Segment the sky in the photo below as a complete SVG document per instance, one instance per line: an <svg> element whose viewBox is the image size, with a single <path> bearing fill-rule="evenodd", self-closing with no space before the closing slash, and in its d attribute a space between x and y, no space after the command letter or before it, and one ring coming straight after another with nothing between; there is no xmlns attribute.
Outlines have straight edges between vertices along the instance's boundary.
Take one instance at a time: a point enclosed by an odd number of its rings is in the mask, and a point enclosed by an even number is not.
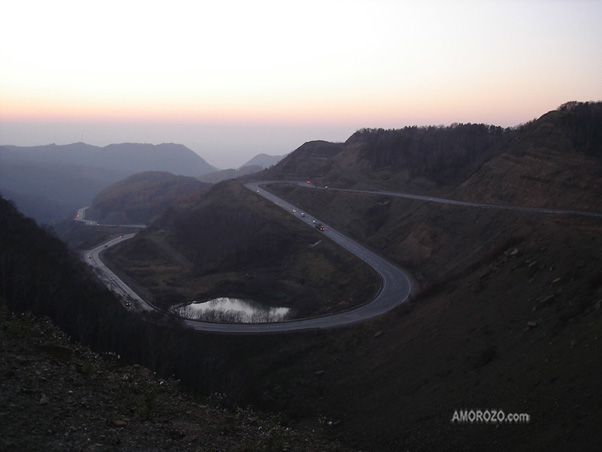
<svg viewBox="0 0 602 452"><path fill-rule="evenodd" d="M257 154L285 155L309 140L343 141L362 127L400 128L411 125L445 125L469 122L513 126L532 120L568 101L602 101L602 0L475 0L469 1L327 0L296 2L282 0L160 1L3 0L0 21L0 144L22 145L67 144L80 141L99 146L123 142L182 143L219 168L238 167Z"/></svg>

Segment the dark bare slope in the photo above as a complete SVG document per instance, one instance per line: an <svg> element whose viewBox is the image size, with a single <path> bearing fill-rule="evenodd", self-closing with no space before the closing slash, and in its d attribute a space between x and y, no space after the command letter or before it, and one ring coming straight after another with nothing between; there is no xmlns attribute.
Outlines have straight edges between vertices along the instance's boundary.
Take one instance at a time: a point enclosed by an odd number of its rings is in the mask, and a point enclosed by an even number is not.
<svg viewBox="0 0 602 452"><path fill-rule="evenodd" d="M449 206L370 195L347 194L298 188L280 191L309 211L323 216L332 226L340 229L413 272L423 287L411 303L367 325L296 343L307 352L285 368L276 368L263 378L265 392L260 398L250 386L246 395L272 409L279 406L295 418L319 411L335 425L331 430L356 441L355 446L376 451L419 450L506 450L513 447L523 450L566 450L577 446L590 451L600 438L594 423L602 414L600 405L591 396L599 392L602 350L599 339L602 334L602 272L602 223L597 219ZM507 413L527 413L532 417L530 423L514 425L452 424L454 411L462 409L500 409ZM304 375L306 380L287 380L285 375ZM322 346L319 353L308 352Z"/></svg>
<svg viewBox="0 0 602 452"><path fill-rule="evenodd" d="M147 223L162 214L169 208L190 205L212 186L199 181L195 178L183 176L178 176L165 172L152 171L135 174L106 188L95 196L92 205L96 218L100 223L115 224L136 224Z"/></svg>
<svg viewBox="0 0 602 452"><path fill-rule="evenodd" d="M183 145L171 143L166 143L157 145L141 143L129 143L113 144L102 147L94 146L83 143L75 143L68 145L52 145L27 147L13 146L1 146L0 156L2 160L35 162L45 164L76 165L123 171L133 173L151 170L166 171L179 175L185 175L194 177L208 172L215 171L214 167L208 164L202 157Z"/></svg>
<svg viewBox="0 0 602 452"><path fill-rule="evenodd" d="M343 143L333 143L319 140L307 142L281 160L277 165L263 173L266 179L278 180L279 179L296 179L296 180L308 178L312 179L318 177L328 174L331 170L333 165L333 158L340 152L343 147Z"/></svg>

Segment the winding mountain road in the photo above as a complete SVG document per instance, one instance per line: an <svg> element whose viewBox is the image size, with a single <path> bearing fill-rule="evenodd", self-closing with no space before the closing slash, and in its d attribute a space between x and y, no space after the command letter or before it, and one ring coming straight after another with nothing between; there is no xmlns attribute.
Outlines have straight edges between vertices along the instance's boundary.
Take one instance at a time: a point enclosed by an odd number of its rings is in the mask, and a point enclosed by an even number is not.
<svg viewBox="0 0 602 452"><path fill-rule="evenodd" d="M381 288L373 300L361 306L340 313L314 318L257 324L245 323L234 324L205 322L196 320L180 319L184 325L199 331L232 334L253 334L290 332L307 330L328 329L360 323L381 316L408 300L416 285L411 275L361 245L308 213L302 215L299 208L268 191L264 186L275 183L292 183L308 188L366 194L391 196L454 205L484 208L491 208L557 214L566 214L602 217L602 213L569 210L498 205L451 200L442 198L392 192L381 190L328 189L303 182L287 181L258 181L246 183L245 187L280 207L311 227L320 222L326 228L321 233L371 266L381 277ZM127 308L140 311L157 310L153 306L141 298L101 261L100 254L103 250L135 235L127 234L104 243L90 251L83 252L84 260L97 269L100 277L109 288L118 294Z"/></svg>
<svg viewBox="0 0 602 452"><path fill-rule="evenodd" d="M514 206L497 204L483 203L456 200L436 197L395 192L378 189L372 190L366 190L319 187L313 184L308 184L305 182L289 181L288 183L292 183L307 188L311 188L332 191L336 191L352 193L379 195L418 200L449 205L473 207L477 208L509 210L539 213L569 215L595 217L602 218L602 213L565 209L538 207ZM278 181L283 183L286 181Z"/></svg>
<svg viewBox="0 0 602 452"><path fill-rule="evenodd" d="M326 227L321 233L352 253L372 267L381 277L381 286L377 295L371 302L347 311L322 317L256 324L246 323L231 324L206 322L195 320L181 319L182 323L195 330L231 334L275 333L334 328L360 323L384 314L407 300L415 286L412 277L407 273L309 214L302 216L294 211L300 212L299 208L276 196L262 186L268 182L249 182L245 187L279 206L284 210L294 215L310 227L314 227L313 221L320 222ZM107 248L130 238L136 234L128 234L104 243L93 249L82 253L83 259L95 268L103 282L122 299L122 303L128 308L141 311L155 310L155 308L141 298L124 282L105 265L100 258L100 253Z"/></svg>
<svg viewBox="0 0 602 452"><path fill-rule="evenodd" d="M117 244L134 237L137 233L130 233L109 240L91 250L82 252L82 259L95 269L98 277L105 285L105 286L119 297L124 307L134 309L140 311L151 311L155 309L150 305L104 264L100 257L100 253L106 249Z"/></svg>

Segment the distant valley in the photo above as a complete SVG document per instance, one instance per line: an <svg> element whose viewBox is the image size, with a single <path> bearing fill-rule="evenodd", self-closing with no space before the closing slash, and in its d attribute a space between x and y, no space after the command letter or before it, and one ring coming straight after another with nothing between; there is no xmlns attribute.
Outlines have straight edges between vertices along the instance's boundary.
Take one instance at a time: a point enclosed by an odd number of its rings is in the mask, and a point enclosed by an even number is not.
<svg viewBox="0 0 602 452"><path fill-rule="evenodd" d="M127 143L98 147L80 143L61 146L53 145L32 147L0 146L0 191L17 202L20 209L40 222L50 224L65 218L74 210L85 205L89 205L95 195L104 188L135 173L146 171L165 171L178 175L194 177L217 170L198 155L184 146L175 144L166 144L156 145Z"/></svg>
<svg viewBox="0 0 602 452"><path fill-rule="evenodd" d="M198 178L201 182L214 183L260 171L276 163L283 157L259 154L238 169L220 170L209 164L197 154L184 146L177 144L163 144L157 145L129 143L111 145L103 147L92 146L84 143L76 143L69 145L54 145L27 147L11 146L0 146L0 191L6 198L14 200L22 211L41 223L53 224L68 217L75 209L90 204L95 196L102 190L134 174L148 171L168 172L175 176Z"/></svg>
<svg viewBox="0 0 602 452"><path fill-rule="evenodd" d="M199 176L199 180L210 183L217 183L226 180L245 176L256 173L265 169L273 166L285 157L283 156L272 156L265 154L259 154L237 169L227 169L206 174Z"/></svg>

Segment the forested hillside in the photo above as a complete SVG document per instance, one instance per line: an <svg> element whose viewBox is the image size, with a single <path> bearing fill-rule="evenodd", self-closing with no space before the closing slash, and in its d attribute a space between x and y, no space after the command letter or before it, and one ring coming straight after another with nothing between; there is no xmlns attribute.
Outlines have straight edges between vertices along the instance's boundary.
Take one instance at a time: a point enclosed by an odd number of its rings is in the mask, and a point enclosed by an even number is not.
<svg viewBox="0 0 602 452"><path fill-rule="evenodd" d="M375 186L393 189L426 189L439 192L463 181L507 141L516 134L516 130L481 124L455 124L451 126L409 127L398 129L361 129L348 138L345 143L309 142L300 147L263 175L267 179L312 179L322 185L347 187L352 186L362 187Z"/></svg>
<svg viewBox="0 0 602 452"><path fill-rule="evenodd" d="M482 124L455 124L448 127L408 127L390 130L378 129L362 129L349 138L348 144L362 143L359 158L367 160L374 171L385 167L392 171L399 169L407 171L410 178L424 178L432 181L441 186L451 186L463 180L491 156L494 150L514 134L513 130Z"/></svg>
<svg viewBox="0 0 602 452"><path fill-rule="evenodd" d="M533 121L510 128L481 124L453 124L449 126L407 127L396 129L360 129L343 143L309 142L295 150L273 168L262 173L261 177L267 180L289 179L298 180L311 179L320 186L372 189L377 188L420 194L430 194L474 201L535 206L595 208L597 199L602 199L602 157L602 102L569 102Z"/></svg>

